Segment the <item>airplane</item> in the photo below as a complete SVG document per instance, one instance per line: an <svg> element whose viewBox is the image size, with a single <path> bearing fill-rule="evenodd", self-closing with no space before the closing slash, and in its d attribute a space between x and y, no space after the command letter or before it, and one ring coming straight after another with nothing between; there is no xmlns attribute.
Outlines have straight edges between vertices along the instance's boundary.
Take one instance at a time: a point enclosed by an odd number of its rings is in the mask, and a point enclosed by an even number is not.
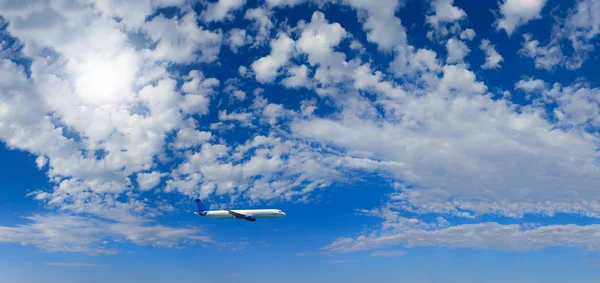
<svg viewBox="0 0 600 283"><path fill-rule="evenodd" d="M259 218L281 218L287 216L282 210L274 209L261 209L229 210L210 210L202 203L200 199L195 199L198 210L194 214L210 218L219 219L243 219L251 222L255 222Z"/></svg>

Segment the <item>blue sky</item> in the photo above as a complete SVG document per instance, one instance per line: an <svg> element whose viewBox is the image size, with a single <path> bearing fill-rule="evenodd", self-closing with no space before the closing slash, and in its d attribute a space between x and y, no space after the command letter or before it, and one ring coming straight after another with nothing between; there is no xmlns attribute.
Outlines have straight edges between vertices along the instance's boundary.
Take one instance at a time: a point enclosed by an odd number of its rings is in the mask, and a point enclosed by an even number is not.
<svg viewBox="0 0 600 283"><path fill-rule="evenodd" d="M0 1L0 273L7 282L166 282L203 280L229 282L399 282L595 282L599 269L600 202L596 192L600 177L600 113L599 62L600 6L597 1L513 0L488 1L238 0L156 0L152 1L84 0ZM213 208L277 208L286 211L288 217L254 222L213 220L195 216L193 199L200 197Z"/></svg>

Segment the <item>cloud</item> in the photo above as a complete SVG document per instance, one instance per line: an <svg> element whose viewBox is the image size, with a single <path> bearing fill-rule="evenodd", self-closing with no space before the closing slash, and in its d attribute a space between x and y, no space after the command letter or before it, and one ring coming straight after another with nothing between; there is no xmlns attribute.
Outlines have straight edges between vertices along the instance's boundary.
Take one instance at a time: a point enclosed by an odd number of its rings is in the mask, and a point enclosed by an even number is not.
<svg viewBox="0 0 600 283"><path fill-rule="evenodd" d="M520 89L526 92L541 91L546 90L546 85L544 81L539 79L535 79L529 78L527 79L523 79L518 82L515 84L515 88Z"/></svg>
<svg viewBox="0 0 600 283"><path fill-rule="evenodd" d="M268 0L266 1L269 6L275 7L279 7L284 6L291 7L299 4L306 1L307 0Z"/></svg>
<svg viewBox="0 0 600 283"><path fill-rule="evenodd" d="M578 83L568 86L564 86L555 83L550 91L546 92L546 98L558 104L558 108L554 109L556 118L560 120L559 125L578 126L590 126L594 129L600 127L600 100L597 98L600 93L600 88L590 88L586 83Z"/></svg>
<svg viewBox="0 0 600 283"><path fill-rule="evenodd" d="M84 267L101 268L105 268L109 266L105 265L96 264L86 263L74 263L56 262L48 262L43 264L48 266L65 267Z"/></svg>
<svg viewBox="0 0 600 283"><path fill-rule="evenodd" d="M177 131L176 139L172 146L176 149L186 149L200 145L208 141L212 138L212 133L205 131L201 131L190 128L184 128Z"/></svg>
<svg viewBox="0 0 600 283"><path fill-rule="evenodd" d="M169 19L165 18L162 14L152 19L151 21L144 24L143 29L153 42L157 44L155 48L146 53L156 60L164 60L179 63L191 63L196 61L207 62L212 62L216 60L218 56L222 39L222 35L219 31L215 32L207 30L197 25L197 15L192 11L184 15L180 18L176 17Z"/></svg>
<svg viewBox="0 0 600 283"><path fill-rule="evenodd" d="M440 22L451 22L456 21L464 17L466 17L466 13L461 9L453 5L454 0L436 0L432 2L432 7L434 11L434 15L427 17L427 21L433 24L436 24Z"/></svg>
<svg viewBox="0 0 600 283"><path fill-rule="evenodd" d="M433 15L426 16L426 21L434 30L437 37L444 37L451 33L456 33L460 32L459 25L453 23L467 17L466 13L460 8L453 5L454 0L436 0L431 2L431 7L434 13ZM431 40L433 35L431 31L428 34L428 36Z"/></svg>
<svg viewBox="0 0 600 283"><path fill-rule="evenodd" d="M395 0L370 1L362 0L345 0L344 3L359 11L366 14L362 19L363 28L367 33L367 40L377 44L380 50L388 51L392 50L395 46L406 44L406 31L399 18L395 17L395 12L400 6L400 2Z"/></svg>
<svg viewBox="0 0 600 283"><path fill-rule="evenodd" d="M284 33L279 33L277 39L271 41L271 51L270 55L261 58L253 62L251 66L256 75L256 80L262 83L272 82L278 75L279 69L287 63L295 47L295 42Z"/></svg>
<svg viewBox="0 0 600 283"><path fill-rule="evenodd" d="M299 87L309 88L311 87L310 82L308 78L308 74L309 70L304 64L299 66L291 67L288 71L291 76L287 77L281 81L281 84L289 88L301 88Z"/></svg>
<svg viewBox="0 0 600 283"><path fill-rule="evenodd" d="M273 27L273 23L270 18L271 14L270 10L263 8L259 7L246 10L244 17L246 19L252 21L252 26L256 31L257 33L255 37L255 45L261 44L269 38L271 31Z"/></svg>
<svg viewBox="0 0 600 283"><path fill-rule="evenodd" d="M335 159L317 151L303 141L285 140L271 136L257 136L253 139L249 140L233 149L223 145L203 145L201 151L187 155L185 160L171 172L171 180L167 180L167 191L178 191L189 196L205 198L211 195L226 195L233 196L243 194L253 201L275 199L291 200L292 198L299 197L317 188L326 186L340 174L334 170ZM266 109L261 112L274 111Z"/></svg>
<svg viewBox="0 0 600 283"><path fill-rule="evenodd" d="M208 3L206 9L202 11L201 15L202 19L206 22L221 21L232 18L231 12L233 12L241 8L246 4L246 0L219 0L218 2Z"/></svg>
<svg viewBox="0 0 600 283"><path fill-rule="evenodd" d="M545 109L532 106L519 108L504 100L492 100L486 92L487 86L477 80L474 73L459 65L445 65L443 69L443 76L436 81L432 81L433 89L420 92L395 90L392 83L380 78L368 76L369 70L364 68L361 75L355 77L355 87L362 89L366 86L389 85L378 90L386 94L378 96L376 102L369 102L352 95L345 96L338 118L312 118L294 120L290 128L295 136L343 149L349 153L356 152L368 161L367 171L375 170L388 173L396 179L415 187L403 191L397 198L407 202L405 208L416 213L446 213L467 217L474 215L497 214L512 217L522 217L526 212L550 215L560 212L570 213L574 211L597 217L598 204L589 200L594 181L600 177L600 172L596 164L596 138L575 128L556 131L554 124L545 119ZM559 95L564 101L571 123L595 122L596 102L582 109L574 105L588 105L595 90L580 86L567 89L568 96ZM563 194L569 194L569 201L565 201ZM564 186L570 188L568 192L563 191ZM570 152L567 156L559 152Z"/></svg>
<svg viewBox="0 0 600 283"><path fill-rule="evenodd" d="M333 51L332 49L340 43L344 38L348 36L344 28L338 23L329 24L325 18L324 14L320 12L314 12L310 23L303 28L301 35L296 44L299 51L306 53L308 56L308 62L312 65L318 64L323 64L323 61L329 60Z"/></svg>
<svg viewBox="0 0 600 283"><path fill-rule="evenodd" d="M149 190L155 187L160 183L162 175L159 171L154 171L150 173L141 173L137 175L137 179L138 185L140 190L144 191Z"/></svg>
<svg viewBox="0 0 600 283"><path fill-rule="evenodd" d="M76 216L46 214L48 215L35 215L25 218L32 223L22 224L12 227L4 226L0 227L0 242L16 243L27 246L34 246L50 252L77 252L89 254L115 254L119 250L111 243L106 243L107 239L119 242L130 242L141 245L149 245L157 247L172 247L199 242L211 242L209 237L201 234L197 228L173 228L156 225L149 225L141 223L129 222L116 223L92 218Z"/></svg>
<svg viewBox="0 0 600 283"><path fill-rule="evenodd" d="M597 36L600 32L600 5L597 1L589 0L579 0L567 19L566 28L572 32L569 37L573 42L573 46L575 49L579 49L594 48L588 45L589 41Z"/></svg>
<svg viewBox="0 0 600 283"><path fill-rule="evenodd" d="M174 248L212 240L196 228L159 226L152 219L174 208L159 197L168 192L190 197L225 197L232 202L305 201L333 183L354 182L365 173L382 176L393 193L382 208L362 212L384 219L381 226L354 238L342 237L325 250L332 251L370 250L388 246L441 246L525 250L556 246L596 247L586 237L594 236L596 226L520 226L498 223L455 224L448 216L478 223L481 215L503 216L521 221L525 214L551 216L561 213L599 217L600 205L593 197L600 177L597 129L600 125L600 93L583 79L565 85L522 76L513 88L533 93L530 106L511 103L510 94L486 83L465 61L470 50L464 42L475 39L475 30L461 27L467 14L452 1L434 1L429 21L440 25L432 36L450 36L444 41L447 57L427 48L409 45L405 28L395 14L402 5L401 1L344 0L339 3L356 11L367 41L315 11L309 21L281 22L274 17L277 10L294 6L302 1L272 1L241 11L246 1L213 1L198 15L186 1L161 0L148 2L105 1L62 9L53 1L44 2L37 12L6 1L0 13L9 24L5 30L24 47L12 52L29 59L31 64L9 57L0 61L0 139L9 148L34 153L36 166L48 175L49 185L28 195L62 214L32 215L21 225L0 227L0 241L34 246L45 250L108 254L116 253L121 242ZM591 44L598 34L595 2L580 0L564 20L564 28L557 24L546 46L526 34L521 54L533 58L538 68L577 67L596 48ZM513 1L503 2L498 26L509 34L541 13L533 8L519 9ZM485 38L479 47L487 56L482 68L499 68L503 58ZM215 22L229 20L238 10L249 29L230 29L222 24L198 25L198 21ZM303 88L292 104L283 103L271 87ZM223 43L245 61L231 66L219 53ZM389 62L372 62L365 50L371 42ZM232 69L234 78L214 77L206 71L215 67ZM171 3L178 6L176 15L152 14ZM165 181L165 185L153 191L159 199L150 200L140 196ZM372 256L399 255L400 251L374 251ZM573 46L574 54L559 49L566 39ZM252 89L256 82L277 85ZM425 214L436 216L436 221L423 222ZM133 42L132 35L140 35L140 42ZM401 211L415 218L398 216Z"/></svg>
<svg viewBox="0 0 600 283"><path fill-rule="evenodd" d="M48 159L46 157L42 156L38 156L36 159L36 167L41 170L42 169L45 167L48 161Z"/></svg>
<svg viewBox="0 0 600 283"><path fill-rule="evenodd" d="M599 233L600 225L587 225L583 226L573 225L553 225L530 228L515 224L505 225L492 222L485 223L457 225L441 229L428 230L412 228L399 231L387 232L383 234L373 234L366 236L360 236L356 238L339 238L324 249L331 252L342 253L369 250L390 246L418 247L439 246L458 248L465 248L488 249L511 252L540 250L551 247L577 247L596 252L600 247L597 243L592 240L594 236Z"/></svg>
<svg viewBox="0 0 600 283"><path fill-rule="evenodd" d="M456 39L457 38L452 38L447 41L446 45L447 53L448 51L448 56L446 60L447 63L458 63L463 62L463 61L466 56L470 51L470 50L466 45L466 44L461 41Z"/></svg>
<svg viewBox="0 0 600 283"><path fill-rule="evenodd" d="M541 18L540 13L542 9L546 4L546 0L505 0L500 6L500 10L501 18L496 19L497 31L504 29L509 37L520 26L525 24L534 19Z"/></svg>
<svg viewBox="0 0 600 283"><path fill-rule="evenodd" d="M551 44L544 46L540 46L540 42L536 40L532 40L532 35L528 33L523 35L524 39L523 46L519 51L520 54L534 59L535 67L538 69L544 69L550 71L563 64L565 59L565 58L561 49L557 44Z"/></svg>
<svg viewBox="0 0 600 283"><path fill-rule="evenodd" d="M469 28L470 29L466 29L460 33L460 39L467 40L472 40L475 36L476 34L474 30Z"/></svg>
<svg viewBox="0 0 600 283"><path fill-rule="evenodd" d="M237 53L239 48L251 43L252 39L249 35L246 34L246 30L242 29L233 29L228 32L228 34L227 43L231 49L234 53Z"/></svg>
<svg viewBox="0 0 600 283"><path fill-rule="evenodd" d="M533 36L528 33L523 35L524 39L523 46L519 53L523 55L534 59L536 68L551 71L558 67L564 67L570 70L575 70L580 68L590 55L596 48L592 41L600 34L600 5L594 1L580 0L576 4L569 12L565 19L556 18L553 28L551 39L546 45L541 44L538 40L533 40ZM566 40L568 40L572 48L571 52L562 50Z"/></svg>
<svg viewBox="0 0 600 283"><path fill-rule="evenodd" d="M481 68L486 69L496 69L500 67L500 63L504 60L502 56L495 50L495 46L491 44L489 40L485 39L483 39L480 46L480 49L484 51L486 55L485 62L485 63L481 65Z"/></svg>

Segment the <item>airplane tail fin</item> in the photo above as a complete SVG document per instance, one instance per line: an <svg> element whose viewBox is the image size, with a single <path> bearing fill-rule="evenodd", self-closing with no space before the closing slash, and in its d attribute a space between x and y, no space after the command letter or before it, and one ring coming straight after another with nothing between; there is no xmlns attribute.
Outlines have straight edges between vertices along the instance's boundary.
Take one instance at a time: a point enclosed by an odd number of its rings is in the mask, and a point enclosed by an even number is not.
<svg viewBox="0 0 600 283"><path fill-rule="evenodd" d="M197 207L199 212L204 212L208 211L208 208L202 203L200 199L196 199L195 202L196 200Z"/></svg>

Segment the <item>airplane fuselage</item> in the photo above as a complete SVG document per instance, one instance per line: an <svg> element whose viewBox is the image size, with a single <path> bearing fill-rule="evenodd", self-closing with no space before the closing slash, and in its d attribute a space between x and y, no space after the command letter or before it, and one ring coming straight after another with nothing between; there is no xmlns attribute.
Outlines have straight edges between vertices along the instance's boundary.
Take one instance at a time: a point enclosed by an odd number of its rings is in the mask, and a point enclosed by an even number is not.
<svg viewBox="0 0 600 283"><path fill-rule="evenodd" d="M276 209L257 209L223 210L210 210L204 205L200 199L196 199L196 203L198 210L194 214L205 217L209 218L220 219L243 219L252 222L256 221L259 218L279 218L287 216L282 210Z"/></svg>
<svg viewBox="0 0 600 283"><path fill-rule="evenodd" d="M276 209L245 209L241 210L215 210L207 211L205 215L203 215L199 212L195 212L195 214L209 218L220 219L233 219L237 218L229 211L245 215L250 215L255 218L279 218L284 217L287 215L280 210Z"/></svg>

